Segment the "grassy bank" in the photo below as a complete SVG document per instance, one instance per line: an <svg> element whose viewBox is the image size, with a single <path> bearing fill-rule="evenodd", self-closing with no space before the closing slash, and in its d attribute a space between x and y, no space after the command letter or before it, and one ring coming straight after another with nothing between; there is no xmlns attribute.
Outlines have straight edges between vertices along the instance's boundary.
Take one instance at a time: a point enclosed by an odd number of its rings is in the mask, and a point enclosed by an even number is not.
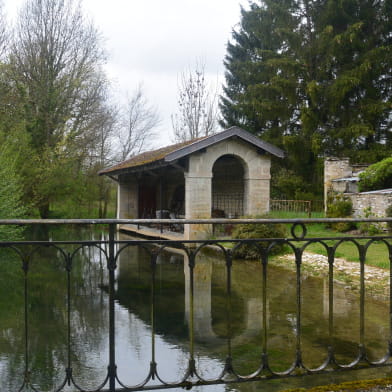
<svg viewBox="0 0 392 392"><path fill-rule="evenodd" d="M389 255L387 245L381 241L373 241L366 251L366 263L370 265L382 268L389 268ZM307 224L307 238L349 238L353 236L353 232L341 233L326 227L324 223ZM342 258L354 262L359 262L359 251L357 245L353 242L349 241L345 241L338 246L335 253L335 257ZM302 219L307 218L307 213L302 213L284 212L281 211L277 212L272 212L271 215L273 218L284 219ZM324 246L319 243L315 243L308 246L305 250L326 256L327 252ZM365 245L370 241L367 239L360 239L355 242L361 245ZM324 213L312 213L312 218L324 218ZM333 240L329 241L325 241L326 245L331 246L335 245L338 240ZM290 229L290 225L288 225L288 232ZM359 236L356 232L354 236Z"/></svg>
<svg viewBox="0 0 392 392"><path fill-rule="evenodd" d="M332 384L309 388L299 388L286 390L283 392L316 392L337 391L341 392L345 391L349 392L354 391L390 391L392 383L392 378L383 378L385 379L364 380L352 381L348 382L344 382L340 384Z"/></svg>

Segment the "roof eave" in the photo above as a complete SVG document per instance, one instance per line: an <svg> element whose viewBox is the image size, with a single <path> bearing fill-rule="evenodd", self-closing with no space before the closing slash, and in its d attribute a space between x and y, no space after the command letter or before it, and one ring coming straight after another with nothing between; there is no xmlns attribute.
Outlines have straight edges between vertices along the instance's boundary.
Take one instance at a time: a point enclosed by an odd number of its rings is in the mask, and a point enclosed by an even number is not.
<svg viewBox="0 0 392 392"><path fill-rule="evenodd" d="M135 173L152 170L157 169L168 166L171 164L169 162L165 162L162 158L161 160L152 162L147 164L143 164L141 165L122 168L117 169L112 171L103 171L99 172L99 175L104 175L113 176L123 174L128 174Z"/></svg>

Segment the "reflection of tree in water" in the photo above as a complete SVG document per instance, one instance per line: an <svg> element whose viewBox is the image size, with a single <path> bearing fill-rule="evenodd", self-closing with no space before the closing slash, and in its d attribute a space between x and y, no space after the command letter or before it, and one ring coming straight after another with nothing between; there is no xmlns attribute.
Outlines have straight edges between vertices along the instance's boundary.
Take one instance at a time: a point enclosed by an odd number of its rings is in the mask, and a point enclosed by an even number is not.
<svg viewBox="0 0 392 392"><path fill-rule="evenodd" d="M29 262L28 281L28 300L29 367L33 384L45 389L52 388L64 379L67 360L67 278L64 259L59 251L53 247L39 247ZM98 356L106 352L105 339L108 330L106 296L99 288L105 279L100 266L99 249L86 248L79 251L73 259L70 288L71 296L71 339L70 352L72 360L71 364L76 379L84 379L87 372L89 380L99 380L106 371L106 365L99 369L99 364L106 361L106 357L94 364L90 361L92 347ZM0 255L0 357L2 385L8 385L10 390L18 388L23 382L25 348L24 329L24 283L21 259L4 249Z"/></svg>
<svg viewBox="0 0 392 392"><path fill-rule="evenodd" d="M164 335L167 340L182 338L186 339L188 335L188 326L184 323L185 303L184 278L184 271L182 259L175 255L164 252L157 257L156 274L155 297L154 305L155 309L156 333ZM132 313L138 314L136 315L147 324L151 324L151 280L152 270L150 262L150 254L144 249L134 246L130 246L123 250L121 254L116 294L116 298L121 305L125 307Z"/></svg>

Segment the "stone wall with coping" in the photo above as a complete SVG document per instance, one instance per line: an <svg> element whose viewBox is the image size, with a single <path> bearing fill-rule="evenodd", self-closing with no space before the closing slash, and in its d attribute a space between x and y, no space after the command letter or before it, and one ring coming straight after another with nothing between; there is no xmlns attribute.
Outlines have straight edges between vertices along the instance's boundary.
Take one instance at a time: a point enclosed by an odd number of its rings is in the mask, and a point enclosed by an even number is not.
<svg viewBox="0 0 392 392"><path fill-rule="evenodd" d="M392 190L390 193L380 192L370 192L360 193L346 194L351 199L353 206L353 216L357 218L365 217L366 210L371 209L371 215L375 217L386 217L385 211L392 203Z"/></svg>

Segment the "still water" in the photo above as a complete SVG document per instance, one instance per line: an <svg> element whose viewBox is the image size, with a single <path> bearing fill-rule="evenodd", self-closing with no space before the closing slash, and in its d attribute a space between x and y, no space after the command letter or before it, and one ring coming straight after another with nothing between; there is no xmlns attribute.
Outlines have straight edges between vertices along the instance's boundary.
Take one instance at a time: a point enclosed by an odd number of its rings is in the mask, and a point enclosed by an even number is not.
<svg viewBox="0 0 392 392"><path fill-rule="evenodd" d="M84 389L96 389L104 380L107 372L108 356L108 279L105 260L100 250L94 247L84 248L77 251L72 268L70 286L71 291L70 346L67 345L67 277L61 252L53 247L44 247L35 252L31 259L28 275L28 347L25 342L24 315L24 284L22 262L10 252L2 251L0 258L0 391L15 392L22 386L27 351L32 383L39 390L47 391L55 389L62 383L67 365L67 353L70 349L74 380ZM155 302L155 339L153 344L151 317L151 270L149 254L145 249L133 246L121 251L116 272L116 352L118 377L125 385L136 385L147 377L152 356L152 347L155 343L155 358L161 378L168 382L179 381L187 368L189 356L189 320L190 316L189 271L184 253L166 250L160 254L156 271ZM194 273L194 320L196 364L199 374L206 378L216 378L222 372L229 347L233 356L233 366L242 375L250 374L258 368L262 351L262 265L257 262L235 260L233 265L230 322L230 332L228 328L226 269L224 260L213 252L205 252L197 258ZM288 368L295 358L296 338L296 275L285 268L269 266L268 271L267 302L268 353L272 370L281 371ZM325 279L303 275L302 280L302 342L303 360L307 366L314 368L321 365L326 358L328 339L328 287ZM335 304L334 308L336 356L340 363L350 363L358 354L359 332L359 294L336 282L334 286ZM359 378L372 378L389 374L389 368L381 370L356 371L332 376L322 376L225 386L221 385L197 388L206 392L232 390L244 392L264 389L268 391L342 381ZM366 297L366 344L373 348L367 353L373 360L385 356L389 332L388 322L389 308L383 300ZM79 231L65 233L58 231L46 234L53 239L100 239L104 234Z"/></svg>

